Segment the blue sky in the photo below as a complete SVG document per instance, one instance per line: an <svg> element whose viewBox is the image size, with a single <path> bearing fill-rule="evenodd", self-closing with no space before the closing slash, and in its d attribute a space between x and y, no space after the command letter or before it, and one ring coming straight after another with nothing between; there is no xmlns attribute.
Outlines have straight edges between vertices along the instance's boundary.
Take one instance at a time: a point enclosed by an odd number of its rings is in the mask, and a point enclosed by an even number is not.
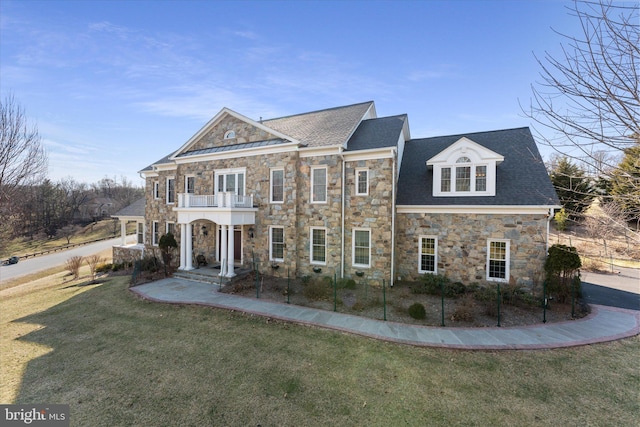
<svg viewBox="0 0 640 427"><path fill-rule="evenodd" d="M21 1L3 0L0 4L0 91L3 99L10 91L25 109L30 120L37 125L50 157L49 176L54 180L69 176L81 182L94 182L106 176L129 179L141 184L137 171L179 147L224 106L257 120L374 100L379 117L407 113L413 138L516 127L531 125L519 106L529 104L532 85L540 71L533 54L543 57L544 51L558 52L561 40L550 28L569 34L579 34L578 22L568 14L566 1L278 1Z"/></svg>

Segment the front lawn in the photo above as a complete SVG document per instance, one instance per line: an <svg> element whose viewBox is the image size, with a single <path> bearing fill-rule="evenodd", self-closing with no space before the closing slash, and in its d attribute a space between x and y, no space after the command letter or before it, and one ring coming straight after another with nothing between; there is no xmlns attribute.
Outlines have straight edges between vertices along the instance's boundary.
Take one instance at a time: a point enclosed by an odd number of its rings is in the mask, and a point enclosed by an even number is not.
<svg viewBox="0 0 640 427"><path fill-rule="evenodd" d="M204 307L164 305L141 300L126 290L128 277L113 278L97 285L69 281L63 272L42 280L49 282L22 292L19 286L0 292L0 360L1 366L0 403L70 403L72 426L168 425L173 426L237 425L242 426L362 425L375 426L416 425L520 425L601 425L636 426L640 415L639 338L578 348L541 351L475 352L417 348Z"/></svg>

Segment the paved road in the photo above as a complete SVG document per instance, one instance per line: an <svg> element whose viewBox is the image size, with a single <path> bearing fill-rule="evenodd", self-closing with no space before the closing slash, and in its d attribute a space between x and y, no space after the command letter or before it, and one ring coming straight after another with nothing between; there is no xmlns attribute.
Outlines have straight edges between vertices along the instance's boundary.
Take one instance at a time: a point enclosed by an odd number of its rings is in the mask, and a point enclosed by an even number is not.
<svg viewBox="0 0 640 427"><path fill-rule="evenodd" d="M64 264L66 260L73 256L89 256L110 248L115 245L121 244L121 237L111 239L66 250L23 260L21 259L18 264L0 266L0 282L21 276L56 267ZM128 236L129 240L133 236Z"/></svg>
<svg viewBox="0 0 640 427"><path fill-rule="evenodd" d="M640 310L640 269L622 268L616 268L614 274L602 274L590 272L583 272L582 277L583 283L582 287L585 300L590 304L596 304L636 310Z"/></svg>

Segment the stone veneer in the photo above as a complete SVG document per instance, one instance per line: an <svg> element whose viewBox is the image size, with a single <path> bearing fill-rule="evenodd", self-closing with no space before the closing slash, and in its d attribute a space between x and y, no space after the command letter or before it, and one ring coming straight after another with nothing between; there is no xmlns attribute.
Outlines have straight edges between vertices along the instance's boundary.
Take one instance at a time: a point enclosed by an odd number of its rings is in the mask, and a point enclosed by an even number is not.
<svg viewBox="0 0 640 427"><path fill-rule="evenodd" d="M144 245L131 245L127 246L112 246L112 260L113 264L117 264L127 262L133 262L142 258L144 254Z"/></svg>
<svg viewBox="0 0 640 427"><path fill-rule="evenodd" d="M397 245L396 258L397 264L396 275L406 279L416 279L420 276L418 272L419 236L436 236L438 240L438 263L437 272L453 280L462 282L467 284L486 281L487 243L489 239L510 239L510 279L519 285L531 287L540 278L546 253L546 215L482 214L437 214L399 213L397 217Z"/></svg>

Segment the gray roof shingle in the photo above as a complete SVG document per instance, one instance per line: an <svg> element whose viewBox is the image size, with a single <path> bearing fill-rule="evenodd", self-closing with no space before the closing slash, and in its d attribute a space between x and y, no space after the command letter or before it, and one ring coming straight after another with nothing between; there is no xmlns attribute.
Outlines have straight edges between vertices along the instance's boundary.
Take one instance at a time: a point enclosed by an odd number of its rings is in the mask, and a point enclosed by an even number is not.
<svg viewBox="0 0 640 427"><path fill-rule="evenodd" d="M373 101L367 102L306 113L267 120L261 122L266 126L298 140L303 144L309 147L317 147L343 144L351 136L366 113L373 106Z"/></svg>
<svg viewBox="0 0 640 427"><path fill-rule="evenodd" d="M407 115L400 115L398 116L370 119L362 121L348 142L346 151L354 151L390 147L394 147L398 144L399 137L402 132L407 119Z"/></svg>
<svg viewBox="0 0 640 427"><path fill-rule="evenodd" d="M111 216L114 217L144 217L145 213L146 202L146 198L143 197L135 201L131 204L123 208Z"/></svg>
<svg viewBox="0 0 640 427"><path fill-rule="evenodd" d="M434 205L527 206L546 206L559 205L559 200L550 180L535 142L529 128L521 128L464 134L410 140L406 142L398 184L397 205ZM466 137L479 144L503 156L505 160L496 167L496 196L444 197L434 197L432 189L433 167L427 167L426 162L462 137Z"/></svg>

